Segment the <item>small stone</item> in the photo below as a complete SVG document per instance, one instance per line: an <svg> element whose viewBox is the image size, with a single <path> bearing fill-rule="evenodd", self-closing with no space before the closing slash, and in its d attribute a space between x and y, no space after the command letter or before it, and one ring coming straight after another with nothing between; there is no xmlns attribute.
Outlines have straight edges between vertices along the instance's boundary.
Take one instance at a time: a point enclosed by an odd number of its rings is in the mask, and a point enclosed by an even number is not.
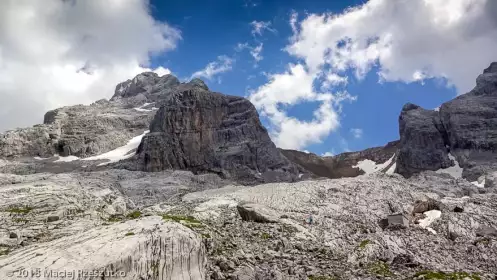
<svg viewBox="0 0 497 280"><path fill-rule="evenodd" d="M464 209L461 207L457 206L452 210L455 212L459 213L464 212Z"/></svg>
<svg viewBox="0 0 497 280"><path fill-rule="evenodd" d="M18 235L16 233L12 232L9 234L9 238L14 239L14 238L18 238Z"/></svg>
<svg viewBox="0 0 497 280"><path fill-rule="evenodd" d="M211 276L213 280L224 280L225 278L225 277L222 272L218 271L214 271Z"/></svg>
<svg viewBox="0 0 497 280"><path fill-rule="evenodd" d="M50 216L47 218L47 222L54 222L59 220L61 218L58 216Z"/></svg>

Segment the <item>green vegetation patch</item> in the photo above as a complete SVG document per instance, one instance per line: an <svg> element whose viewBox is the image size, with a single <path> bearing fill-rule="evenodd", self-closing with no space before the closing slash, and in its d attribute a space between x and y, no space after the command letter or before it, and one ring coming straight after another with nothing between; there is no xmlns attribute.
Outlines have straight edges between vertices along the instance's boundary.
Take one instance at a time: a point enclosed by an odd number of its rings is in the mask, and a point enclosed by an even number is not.
<svg viewBox="0 0 497 280"><path fill-rule="evenodd" d="M7 255L10 253L10 249L6 248L7 249L0 249L0 256Z"/></svg>
<svg viewBox="0 0 497 280"><path fill-rule="evenodd" d="M5 211L13 214L19 214L23 215L27 214L33 210L33 208L31 207L25 206L27 207L11 207Z"/></svg>
<svg viewBox="0 0 497 280"><path fill-rule="evenodd" d="M416 273L414 277L416 279L427 279L425 280L431 279L452 280L462 280L466 279L477 280L481 280L481 279L477 273L471 274L470 274L466 272L452 272L448 273L437 271L423 271Z"/></svg>
<svg viewBox="0 0 497 280"><path fill-rule="evenodd" d="M176 215L165 214L162 216L164 220L187 223L192 224L201 224L201 222L193 217L194 216L190 216Z"/></svg>
<svg viewBox="0 0 497 280"><path fill-rule="evenodd" d="M22 218L15 218L11 220L15 223L20 223L25 224L29 222L29 220Z"/></svg>
<svg viewBox="0 0 497 280"><path fill-rule="evenodd" d="M322 275L318 276L312 275L308 277L308 280L336 280L338 279L333 276L326 276Z"/></svg>
<svg viewBox="0 0 497 280"><path fill-rule="evenodd" d="M267 233L266 234L265 232L261 234L261 238L265 240L268 239L272 238L271 237L271 235Z"/></svg>
<svg viewBox="0 0 497 280"><path fill-rule="evenodd" d="M136 219L142 216L142 213L141 212L136 210L137 211L134 211L126 215L128 216L125 217L132 219Z"/></svg>
<svg viewBox="0 0 497 280"><path fill-rule="evenodd" d="M360 242L359 247L360 249L364 249L367 245L371 243L371 240L366 239L366 240L361 241L361 244Z"/></svg>
<svg viewBox="0 0 497 280"><path fill-rule="evenodd" d="M384 277L388 277L393 275L393 274L390 270L390 268L388 264L382 261L377 261L379 262L372 263L369 267L370 274L371 273L380 276Z"/></svg>
<svg viewBox="0 0 497 280"><path fill-rule="evenodd" d="M106 220L109 222L118 222L123 221L125 217L121 215L112 215Z"/></svg>

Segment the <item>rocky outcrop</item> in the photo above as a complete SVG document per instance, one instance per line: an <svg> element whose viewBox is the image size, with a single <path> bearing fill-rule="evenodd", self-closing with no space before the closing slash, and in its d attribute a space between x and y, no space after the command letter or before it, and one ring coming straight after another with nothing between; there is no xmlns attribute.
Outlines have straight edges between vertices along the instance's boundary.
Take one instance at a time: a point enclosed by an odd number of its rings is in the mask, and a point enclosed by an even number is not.
<svg viewBox="0 0 497 280"><path fill-rule="evenodd" d="M447 145L445 131L437 111L426 110L416 105L408 103L404 106L399 118L399 129L401 137L397 161L397 168L395 172L408 176L421 171L428 170L434 171L442 168L446 168L452 165L452 163L448 156L449 149L445 146Z"/></svg>
<svg viewBox="0 0 497 280"><path fill-rule="evenodd" d="M94 228L84 232L34 246L30 246L16 251L6 257L0 258L0 274L3 279L16 279L20 278L33 279L110 279L114 278L123 280L148 279L184 279L203 280L205 271L205 253L201 238L189 229L177 223L164 222L160 216L152 216L134 220L130 220L123 223L116 223L109 226ZM70 277L67 273L74 273Z"/></svg>
<svg viewBox="0 0 497 280"><path fill-rule="evenodd" d="M26 156L50 157L56 154L63 156L69 156L86 157L103 153L125 145L129 139L143 133L148 127L162 99L166 98L171 91L180 84L176 77L169 75L159 77L154 73L143 73L128 81L119 85L114 96L110 101L100 100L90 105L83 105L69 106L49 111L45 114L43 124L36 125L30 128L23 128L12 130L0 135L0 157L11 158Z"/></svg>
<svg viewBox="0 0 497 280"><path fill-rule="evenodd" d="M113 101L125 98L136 97L140 95L144 95L148 101L155 102L167 95L176 87L180 84L179 80L172 75L168 74L161 77L153 72L143 72L132 79L121 83L116 86L115 93L110 100Z"/></svg>
<svg viewBox="0 0 497 280"><path fill-rule="evenodd" d="M497 63L493 63L476 79L476 87L471 91L443 104L438 111L425 110L410 103L403 108L399 121L399 125L401 141L397 167L397 172L405 176L410 176L414 173L426 170L435 170L456 164L449 157L449 153L455 158L463 169L463 177L473 182L487 172L496 168L497 156L496 150L497 146Z"/></svg>
<svg viewBox="0 0 497 280"><path fill-rule="evenodd" d="M278 213L262 205L256 204L246 203L242 203L237 205L237 209L240 216L244 221L251 221L263 223L276 223L279 219Z"/></svg>
<svg viewBox="0 0 497 280"><path fill-rule="evenodd" d="M382 147L376 147L357 152L350 152L344 153L334 156L323 157L310 153L301 152L301 151L279 149L283 155L291 161L307 170L317 177L338 178L359 176L366 172L355 166L361 161L368 160L378 163L385 163L395 155L400 141L393 141ZM393 159L390 164L384 167L386 172L395 162Z"/></svg>
<svg viewBox="0 0 497 280"><path fill-rule="evenodd" d="M129 139L141 134L148 129L150 123L161 104L167 100L178 87L197 87L208 91L208 88L202 80L194 79L188 83L182 85L177 78L171 75L160 76L152 72L146 72L117 85L114 95L110 100L102 99L97 101L90 105L82 105L68 106L48 111L44 116L43 124L39 124L29 128L21 128L5 132L0 135L0 157L7 158L16 158L25 156L46 158L56 155L67 156L71 155L83 158L104 153L117 148L126 144Z"/></svg>
<svg viewBox="0 0 497 280"><path fill-rule="evenodd" d="M297 180L299 173L298 168L284 157L274 145L265 129L260 122L256 109L249 101L241 97L225 95L208 91L202 86L195 83L180 86L158 111L150 125L150 133L144 136L138 150L134 168L146 171L159 171L167 169L177 169L190 170L196 173L209 172L218 174L225 178L232 178L240 182L251 184L257 182L288 181Z"/></svg>

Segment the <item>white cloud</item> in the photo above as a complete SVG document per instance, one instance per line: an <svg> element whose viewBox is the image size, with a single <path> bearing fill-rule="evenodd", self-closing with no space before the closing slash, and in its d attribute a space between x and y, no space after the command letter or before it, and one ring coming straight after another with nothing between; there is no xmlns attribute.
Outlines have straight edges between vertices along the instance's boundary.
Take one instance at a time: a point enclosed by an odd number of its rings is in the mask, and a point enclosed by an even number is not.
<svg viewBox="0 0 497 280"><path fill-rule="evenodd" d="M362 138L363 134L363 130L359 128L351 128L350 131L354 138L358 139Z"/></svg>
<svg viewBox="0 0 497 280"><path fill-rule="evenodd" d="M321 155L323 157L331 157L335 155L335 153L332 149L331 153L330 151L326 152Z"/></svg>
<svg viewBox="0 0 497 280"><path fill-rule="evenodd" d="M149 14L148 1L132 0L117 1L113 0L62 1L58 0L31 1L26 0L0 1L0 41L0 97L2 101L0 108L0 130L29 125L41 122L46 111L60 106L78 103L90 103L100 98L112 96L115 85L145 70L151 55L174 49L177 41L181 39L180 32L165 23L154 20ZM170 70L158 67L157 72L165 73Z"/></svg>
<svg viewBox="0 0 497 280"><path fill-rule="evenodd" d="M192 74L191 78L198 77L203 77L209 80L210 80L219 74L232 70L232 65L234 61L230 57L223 55L219 56L218 56L217 60L209 63L205 68L196 72Z"/></svg>
<svg viewBox="0 0 497 280"><path fill-rule="evenodd" d="M421 0L417 1L405 0L392 1L388 0L370 0L366 4L347 10L341 14L310 15L299 23L294 14L291 21L295 34L286 50L292 55L304 59L311 72L320 71L322 67L326 66L338 71L353 69L360 78L376 64L380 67L379 75L382 81L398 81L409 82L420 81L427 78L446 78L449 83L455 85L460 94L470 90L475 84L475 77L493 61L497 60L497 7L497 1L489 0Z"/></svg>
<svg viewBox="0 0 497 280"><path fill-rule="evenodd" d="M286 72L281 74L269 74L269 81L250 94L249 99L259 110L261 114L269 119L273 129L271 133L272 138L276 145L282 148L291 149L301 149L312 143L318 143L332 131L339 127L339 118L338 113L341 102L348 100L354 100L354 98L347 93L333 94L329 92L317 92L314 87L313 83L317 77L311 73L309 73L303 65L299 64L295 65L291 64ZM321 103L318 109L313 113L314 117L312 121L303 121L287 115L284 109L285 106L290 106L309 101L317 101Z"/></svg>
<svg viewBox="0 0 497 280"><path fill-rule="evenodd" d="M249 43L238 43L235 49L236 52L240 52L246 49L249 50L250 54L254 59L256 63L254 66L257 66L257 63L261 61L264 57L261 55L263 48L263 43L258 43L260 44L254 47L250 46Z"/></svg>
<svg viewBox="0 0 497 280"><path fill-rule="evenodd" d="M257 36L262 36L263 32L266 30L271 32L276 33L276 30L271 27L271 22L267 21L268 22L260 21L253 21L249 24L252 26L252 35L254 36L259 35Z"/></svg>
<svg viewBox="0 0 497 280"><path fill-rule="evenodd" d="M326 90L339 85L344 85L344 86L348 84L348 77L346 76L341 76L337 74L332 72L329 72L325 74L324 80L322 84L322 89L325 90Z"/></svg>
<svg viewBox="0 0 497 280"><path fill-rule="evenodd" d="M256 63L262 60L263 58L263 56L261 54L263 47L263 43L260 43L259 45L251 49L250 53L256 62Z"/></svg>

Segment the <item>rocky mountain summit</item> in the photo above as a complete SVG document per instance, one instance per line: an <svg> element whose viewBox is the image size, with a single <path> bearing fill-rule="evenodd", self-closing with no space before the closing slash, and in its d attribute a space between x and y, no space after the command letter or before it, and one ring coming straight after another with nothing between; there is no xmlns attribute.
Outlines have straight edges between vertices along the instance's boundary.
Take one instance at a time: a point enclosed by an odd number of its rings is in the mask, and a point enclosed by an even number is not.
<svg viewBox="0 0 497 280"><path fill-rule="evenodd" d="M399 119L400 140L380 147L328 157L276 148L262 124L253 105L244 98L213 92L198 78L184 84L172 75L161 76L147 72L119 84L110 100L100 100L90 105L70 106L47 112L42 125L5 132L0 138L0 279L62 279L233 280L436 279L497 280L497 171L495 167L494 127L497 90L497 66L495 62L479 76L474 90L442 105L439 111L423 109L413 104L405 104Z"/></svg>
<svg viewBox="0 0 497 280"><path fill-rule="evenodd" d="M290 181L298 179L299 172L298 168L282 155L270 139L267 131L261 124L255 107L247 100L243 98L208 92L205 88L195 86L179 90L162 106L156 114L150 125L150 132L142 140L137 152L137 161L139 168L145 171L158 171L168 169L185 169L197 172L209 172L218 174L224 178L232 178L249 183L258 178L261 182L284 181Z"/></svg>
<svg viewBox="0 0 497 280"><path fill-rule="evenodd" d="M462 176L473 182L490 170L495 170L497 157L496 149L497 145L497 63L493 63L476 79L476 87L471 91L441 105L438 110L426 110L412 104L407 104L403 109L399 118L400 142L400 147L397 160L397 172L403 175L408 176L423 170L436 170L457 164L450 157L454 158L463 170Z"/></svg>

